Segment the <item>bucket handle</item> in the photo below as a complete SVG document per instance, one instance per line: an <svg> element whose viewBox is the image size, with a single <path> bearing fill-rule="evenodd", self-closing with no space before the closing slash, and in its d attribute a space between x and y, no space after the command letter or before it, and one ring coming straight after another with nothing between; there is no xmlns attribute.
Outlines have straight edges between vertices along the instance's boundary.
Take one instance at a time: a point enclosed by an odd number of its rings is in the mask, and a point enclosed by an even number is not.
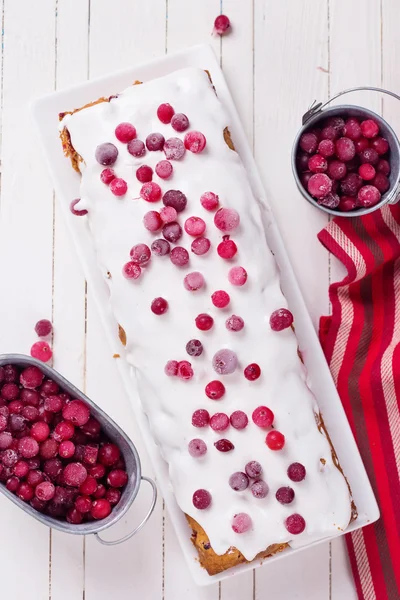
<svg viewBox="0 0 400 600"><path fill-rule="evenodd" d="M314 101L311 106L309 110L303 115L302 120L302 124L305 125L309 119L317 113L321 111L328 105L333 101L339 97L348 93L359 91L375 91L383 93L391 96L400 101L400 96L395 93L385 89L377 87L371 86L361 86L357 87L349 88L338 93L324 103Z"/></svg>
<svg viewBox="0 0 400 600"><path fill-rule="evenodd" d="M141 479L147 481L151 485L153 493L150 507L147 513L143 519L136 528L125 536L119 539L109 541L105 540L97 533L94 534L99 543L108 546L112 546L117 545L126 541L133 537L137 533L139 532L146 523L150 517L154 509L156 503L157 497L157 488L155 482L150 478L143 476L142 475Z"/></svg>

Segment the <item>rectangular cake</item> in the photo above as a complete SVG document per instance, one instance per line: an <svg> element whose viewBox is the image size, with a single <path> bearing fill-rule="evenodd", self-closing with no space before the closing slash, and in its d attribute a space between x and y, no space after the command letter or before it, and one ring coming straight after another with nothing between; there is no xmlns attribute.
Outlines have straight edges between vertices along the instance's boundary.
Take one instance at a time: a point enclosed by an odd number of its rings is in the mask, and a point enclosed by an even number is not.
<svg viewBox="0 0 400 600"><path fill-rule="evenodd" d="M119 94L61 114L60 134L65 153L81 176L80 201L72 203L72 212L87 221L100 267L110 289L110 302L125 350L124 356L137 379L141 404L161 453L169 467L169 476L177 502L186 515L202 566L212 575L243 562L265 557L291 546L304 545L344 530L355 515L350 491L324 427L316 401L307 384L307 374L299 357L292 317L280 288L279 271L266 241L259 208L243 166L230 137L228 116L206 72L190 67L144 83L133 85Z"/></svg>

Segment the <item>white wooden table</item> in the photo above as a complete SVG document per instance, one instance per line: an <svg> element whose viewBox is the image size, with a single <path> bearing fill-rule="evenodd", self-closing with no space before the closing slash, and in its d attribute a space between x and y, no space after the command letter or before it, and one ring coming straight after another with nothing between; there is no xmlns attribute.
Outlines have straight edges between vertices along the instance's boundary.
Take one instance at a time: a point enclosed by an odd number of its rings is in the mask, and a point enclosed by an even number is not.
<svg viewBox="0 0 400 600"><path fill-rule="evenodd" d="M316 233L327 223L327 218L305 202L295 188L290 171L290 148L302 114L314 98L323 99L346 87L365 84L383 86L400 92L398 17L398 0L200 0L0 0L2 15L1 85L2 135L0 229L0 352L28 352L35 339L33 326L40 317L54 320L54 365L85 391L128 431L142 455L144 472L152 472L104 337L96 310L62 221L30 121L28 106L32 98L196 43L210 42L217 52L231 88L315 325L320 315L329 313L327 290L329 281L338 277L338 268L316 241ZM103 548L92 538L84 539L49 531L0 495L0 598L39 600L126 600L135 598L149 600L250 600L272 598L279 600L352 600L356 597L343 540L337 540L210 588L197 588L191 581L161 498L150 522L138 536L122 546ZM400 130L400 113L394 101L364 92L353 100L380 111ZM144 488L128 518L114 529L114 535L127 531L144 513L149 497ZM214 19L221 10L231 18L234 32L221 40L210 36Z"/></svg>

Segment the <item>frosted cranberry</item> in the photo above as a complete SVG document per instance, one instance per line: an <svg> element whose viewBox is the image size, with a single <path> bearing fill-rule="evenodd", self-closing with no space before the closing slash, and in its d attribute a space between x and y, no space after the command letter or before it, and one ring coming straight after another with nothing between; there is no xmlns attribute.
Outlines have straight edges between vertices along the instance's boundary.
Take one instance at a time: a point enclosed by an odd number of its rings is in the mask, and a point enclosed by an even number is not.
<svg viewBox="0 0 400 600"><path fill-rule="evenodd" d="M9 421L9 425L8 423L9 429L13 432L22 432L24 431L26 426L26 422L25 418L21 415L17 414L10 414Z"/></svg>
<svg viewBox="0 0 400 600"><path fill-rule="evenodd" d="M356 151L358 154L369 147L369 142L365 137L361 137L361 138L355 141L354 142Z"/></svg>
<svg viewBox="0 0 400 600"><path fill-rule="evenodd" d="M201 355L203 351L203 346L200 340L195 339L191 339L186 345L186 352L191 356L197 357Z"/></svg>
<svg viewBox="0 0 400 600"><path fill-rule="evenodd" d="M242 267L241 266L237 266L231 268L228 273L228 279L231 284L237 286L242 286L246 283L247 279L247 274L246 270Z"/></svg>
<svg viewBox="0 0 400 600"><path fill-rule="evenodd" d="M378 191L382 194L388 191L390 187L390 183L388 178L382 173L377 173L372 182L371 182L373 186L378 189Z"/></svg>
<svg viewBox="0 0 400 600"><path fill-rule="evenodd" d="M39 469L40 465L41 465L41 461L39 457L36 457L29 459L26 461L28 464L30 469Z"/></svg>
<svg viewBox="0 0 400 600"><path fill-rule="evenodd" d="M40 392L42 396L56 395L59 391L59 387L57 383L55 381L48 379L46 379L42 384L40 388Z"/></svg>
<svg viewBox="0 0 400 600"><path fill-rule="evenodd" d="M37 441L38 442L44 442L48 437L50 433L50 429L47 423L43 422L44 421L41 421L34 423L31 428L30 433L31 437Z"/></svg>
<svg viewBox="0 0 400 600"><path fill-rule="evenodd" d="M146 201L151 203L159 201L161 197L162 192L160 186L156 183L151 181L142 185L140 192L140 197Z"/></svg>
<svg viewBox="0 0 400 600"><path fill-rule="evenodd" d="M360 166L358 170L359 175L365 180L368 181L372 180L375 176L376 172L374 167L370 164L369 163L365 163Z"/></svg>
<svg viewBox="0 0 400 600"><path fill-rule="evenodd" d="M115 465L118 461L120 457L120 452L119 447L112 443L106 443L100 448L99 455L99 462L106 466L111 466Z"/></svg>
<svg viewBox="0 0 400 600"><path fill-rule="evenodd" d="M333 141L337 140L340 136L340 130L330 125L326 125L322 130L321 133L322 139L328 139L332 141Z"/></svg>
<svg viewBox="0 0 400 600"><path fill-rule="evenodd" d="M324 139L319 143L318 147L318 151L319 155L323 157L326 158L333 156L335 152L335 145L333 141L328 139ZM309 168L314 172L319 172L321 171L316 171L312 169L309 166L309 162L307 159L307 168ZM325 172L326 168L322 170Z"/></svg>
<svg viewBox="0 0 400 600"><path fill-rule="evenodd" d="M124 196L128 190L128 185L125 180L120 177L115 177L110 184L110 189L114 196Z"/></svg>
<svg viewBox="0 0 400 600"><path fill-rule="evenodd" d="M36 407L39 406L40 398L39 393L35 390L26 389L22 389L20 392L20 399L25 403L23 404L32 406Z"/></svg>
<svg viewBox="0 0 400 600"><path fill-rule="evenodd" d="M110 143L105 143L98 145L96 149L95 154L96 161L100 164L105 166L109 166L113 165L116 161L118 156L118 150L114 144Z"/></svg>
<svg viewBox="0 0 400 600"><path fill-rule="evenodd" d="M36 511L40 512L44 512L46 508L47 504L48 503L39 500L39 499L35 497L34 496L30 502L30 504Z"/></svg>
<svg viewBox="0 0 400 600"><path fill-rule="evenodd" d="M115 135L118 140L123 143L128 143L136 137L136 128L132 124L127 122L123 122L118 125L115 130Z"/></svg>
<svg viewBox="0 0 400 600"><path fill-rule="evenodd" d="M105 469L104 465L101 464L97 464L92 467L91 466L88 470L89 475L95 478L96 479L100 479L104 477L106 469Z"/></svg>
<svg viewBox="0 0 400 600"><path fill-rule="evenodd" d="M226 328L230 331L236 332L241 331L244 327L244 320L240 317L236 315L231 315L225 322L225 324Z"/></svg>
<svg viewBox="0 0 400 600"><path fill-rule="evenodd" d="M66 516L66 521L71 524L78 525L82 523L83 517L81 513L75 508L71 508L67 511Z"/></svg>
<svg viewBox="0 0 400 600"><path fill-rule="evenodd" d="M46 398L45 397L44 405L44 409L47 411L56 413L57 412L61 411L62 408L64 403L63 403L62 399L58 396L50 396Z"/></svg>
<svg viewBox="0 0 400 600"><path fill-rule="evenodd" d="M110 168L106 168L101 172L100 177L101 181L105 184L108 185L114 180L116 176L114 170Z"/></svg>
<svg viewBox="0 0 400 600"><path fill-rule="evenodd" d="M92 444L87 444L85 445L84 446L84 451L83 460L86 465L95 465L97 461L99 448L98 449L98 445Z"/></svg>
<svg viewBox="0 0 400 600"><path fill-rule="evenodd" d="M168 309L168 303L164 298L160 297L158 297L153 300L151 304L151 310L154 314L159 315L161 315L165 313Z"/></svg>
<svg viewBox="0 0 400 600"><path fill-rule="evenodd" d="M199 489L194 492L192 499L193 505L198 509L203 510L209 507L211 503L212 498L210 493L207 490L203 489Z"/></svg>
<svg viewBox="0 0 400 600"><path fill-rule="evenodd" d="M272 330L275 331L281 331L292 326L293 320L293 315L287 308L281 308L276 310L271 314L269 323Z"/></svg>
<svg viewBox="0 0 400 600"><path fill-rule="evenodd" d="M9 478L6 483L6 487L10 492L15 493L17 490L20 484L20 481L18 477L17 476L13 476Z"/></svg>
<svg viewBox="0 0 400 600"><path fill-rule="evenodd" d="M211 417L210 422L210 427L215 431L225 431L229 426L230 422L228 416L224 413L216 413Z"/></svg>
<svg viewBox="0 0 400 600"><path fill-rule="evenodd" d="M182 132L186 130L189 126L189 121L186 115L182 113L176 113L171 119L171 125L175 131Z"/></svg>
<svg viewBox="0 0 400 600"><path fill-rule="evenodd" d="M206 210L211 211L218 207L219 203L219 196L212 192L206 192L201 195L200 200L201 205L203 206Z"/></svg>
<svg viewBox="0 0 400 600"><path fill-rule="evenodd" d="M176 221L177 217L177 211L171 206L164 206L160 211L160 217L163 223L170 223Z"/></svg>
<svg viewBox="0 0 400 600"><path fill-rule="evenodd" d="M47 459L54 458L58 453L58 444L54 439L48 438L40 444L40 449L39 453L40 455L43 459Z"/></svg>
<svg viewBox="0 0 400 600"><path fill-rule="evenodd" d="M170 251L170 245L168 241L161 239L156 239L151 245L151 251L157 256L163 256L167 255Z"/></svg>
<svg viewBox="0 0 400 600"><path fill-rule="evenodd" d="M215 292L211 295L211 299L214 306L218 308L224 308L228 305L230 301L230 297L228 293L222 290L220 290Z"/></svg>
<svg viewBox="0 0 400 600"><path fill-rule="evenodd" d="M165 155L168 160L179 160L185 155L186 149L184 143L178 138L170 138L165 141L164 148L163 148Z"/></svg>
<svg viewBox="0 0 400 600"><path fill-rule="evenodd" d="M331 191L332 187L332 181L327 175L322 173L318 173L311 176L308 183L308 190L311 195L317 198L322 198L327 195Z"/></svg>
<svg viewBox="0 0 400 600"><path fill-rule="evenodd" d="M21 456L25 458L31 458L35 456L39 453L39 444L34 438L26 436L19 440L18 449Z"/></svg>
<svg viewBox="0 0 400 600"><path fill-rule="evenodd" d="M109 502L112 506L117 505L121 497L121 491L115 488L110 488L106 491L105 498L105 499L109 501Z"/></svg>
<svg viewBox="0 0 400 600"><path fill-rule="evenodd" d="M253 411L252 415L252 419L255 424L259 427L264 428L271 427L274 419L274 413L270 409L265 406L259 406Z"/></svg>
<svg viewBox="0 0 400 600"><path fill-rule="evenodd" d="M306 523L303 517L296 513L291 515L286 519L285 524L286 528L289 533L296 535L302 533L306 527Z"/></svg>
<svg viewBox="0 0 400 600"><path fill-rule="evenodd" d="M200 289L204 286L205 282L203 275L199 272L193 272L188 274L187 274L184 279L184 287L189 291L196 291Z"/></svg>
<svg viewBox="0 0 400 600"><path fill-rule="evenodd" d="M244 429L247 425L248 424L248 420L247 416L243 411L237 410L232 413L230 417L230 424L236 429L240 430Z"/></svg>
<svg viewBox="0 0 400 600"><path fill-rule="evenodd" d="M389 175L391 170L390 165L388 161L384 159L380 159L376 167L376 171L379 173L382 173L383 175L387 176Z"/></svg>
<svg viewBox="0 0 400 600"><path fill-rule="evenodd" d="M13 400L9 403L8 407L10 415L11 414L21 414L24 406L23 402L20 400Z"/></svg>
<svg viewBox="0 0 400 600"><path fill-rule="evenodd" d="M129 153L133 156L138 158L144 156L144 155L146 151L145 145L142 140L136 139L134 139L128 143L127 149Z"/></svg>
<svg viewBox="0 0 400 600"><path fill-rule="evenodd" d="M180 266L185 266L189 261L189 255L186 249L182 247L176 247L174 248L173 248L170 254L170 258L172 263L177 266L182 267Z"/></svg>
<svg viewBox="0 0 400 600"><path fill-rule="evenodd" d="M38 367L34 366L29 366L23 370L20 376L20 383L24 388L33 389L40 386L43 380L44 376Z"/></svg>
<svg viewBox="0 0 400 600"><path fill-rule="evenodd" d="M276 499L282 504L289 504L294 500L295 494L294 490L290 487L289 486L287 487L281 487L277 490L276 495Z"/></svg>
<svg viewBox="0 0 400 600"><path fill-rule="evenodd" d="M229 486L235 491L243 491L247 488L249 484L249 480L246 474L242 472L234 472L229 478Z"/></svg>
<svg viewBox="0 0 400 600"><path fill-rule="evenodd" d="M18 381L19 377L19 372L18 368L14 365L9 365L4 366L3 376L6 383L14 383Z"/></svg>
<svg viewBox="0 0 400 600"><path fill-rule="evenodd" d="M167 376L176 376L178 372L178 361L174 360L169 360L171 361L168 361L164 369L164 371Z"/></svg>
<svg viewBox="0 0 400 600"><path fill-rule="evenodd" d="M194 237L203 235L205 231L206 227L204 220L199 217L193 216L188 218L185 222L184 226L185 232Z"/></svg>
<svg viewBox="0 0 400 600"><path fill-rule="evenodd" d="M269 488L266 482L262 480L258 480L254 482L250 485L250 490L253 496L258 499L262 499L266 497L269 491Z"/></svg>
<svg viewBox="0 0 400 600"><path fill-rule="evenodd" d="M323 198L318 200L318 204L322 206L324 206L331 209L335 209L339 206L340 200L340 198L338 194L331 193L329 194Z"/></svg>
<svg viewBox="0 0 400 600"><path fill-rule="evenodd" d="M146 146L149 151L158 151L162 150L164 146L165 140L164 136L160 133L151 133L153 134L148 135L146 139Z"/></svg>
<svg viewBox="0 0 400 600"><path fill-rule="evenodd" d="M232 351L228 349L223 349L216 352L213 357L212 362L214 370L219 374L225 375L227 374L231 374L235 371L238 366L238 362L237 355Z"/></svg>
<svg viewBox="0 0 400 600"><path fill-rule="evenodd" d="M163 223L161 219L160 214L156 211L149 211L144 215L143 219L143 223L146 229L152 232L155 232L161 229Z"/></svg>
<svg viewBox="0 0 400 600"><path fill-rule="evenodd" d="M97 480L92 476L88 475L88 477L84 480L80 486L79 490L81 494L89 496L95 493L97 489L98 485Z"/></svg>
<svg viewBox="0 0 400 600"><path fill-rule="evenodd" d="M231 26L229 18L225 15L218 15L214 22L214 33L221 36L227 33L229 30Z"/></svg>
<svg viewBox="0 0 400 600"><path fill-rule="evenodd" d="M1 397L8 401L14 400L14 399L18 398L19 394L19 390L18 386L14 383L8 383L4 384L1 390Z"/></svg>
<svg viewBox="0 0 400 600"><path fill-rule="evenodd" d="M153 173L153 171L151 167L147 165L141 165L136 171L136 177L140 183L146 183L152 181Z"/></svg>
<svg viewBox="0 0 400 600"><path fill-rule="evenodd" d="M326 126L330 126L335 128L339 133L341 135L343 134L345 125L345 122L343 118L338 116L333 116L328 118L326 122Z"/></svg>
<svg viewBox="0 0 400 600"><path fill-rule="evenodd" d="M356 150L355 149L354 142L350 139L346 137L341 137L336 142L336 154L339 160L345 162L351 160L355 155Z"/></svg>
<svg viewBox="0 0 400 600"><path fill-rule="evenodd" d="M211 244L209 239L204 237L201 237L194 239L191 244L191 250L194 254L199 255L203 255L207 253L210 248Z"/></svg>
<svg viewBox="0 0 400 600"><path fill-rule="evenodd" d="M27 462L22 460L19 460L16 464L14 468L14 473L17 477L22 478L26 476L28 474L29 470L29 466Z"/></svg>
<svg viewBox="0 0 400 600"><path fill-rule="evenodd" d="M207 397L213 400L219 400L224 396L225 392L225 387L221 382L217 380L213 380L206 385L205 390Z"/></svg>
<svg viewBox="0 0 400 600"><path fill-rule="evenodd" d="M10 448L9 448L3 451L2 459L1 459L5 467L14 467L18 461L18 455L16 451Z"/></svg>
<svg viewBox="0 0 400 600"><path fill-rule="evenodd" d="M63 465L62 464L61 460L60 460L56 458L51 458L53 459L46 460L44 464L43 469L44 473L52 480L55 481L59 477L62 472Z"/></svg>
<svg viewBox="0 0 400 600"><path fill-rule="evenodd" d="M35 488L37 485L44 481L45 478L43 472L40 471L35 469L30 469L27 476L27 483L33 487Z"/></svg>
<svg viewBox="0 0 400 600"><path fill-rule="evenodd" d="M381 195L379 191L375 186L371 185L367 185L362 187L361 187L358 193L357 200L358 198L358 205L367 208L376 205L380 201Z"/></svg>
<svg viewBox="0 0 400 600"><path fill-rule="evenodd" d="M276 451L280 450L284 447L285 441L285 436L280 432L275 430L270 432L269 432L266 437L266 445L267 445L269 449Z"/></svg>
<svg viewBox="0 0 400 600"><path fill-rule="evenodd" d="M159 106L157 110L157 115L160 121L165 124L169 124L175 112L172 106L168 103L164 103L160 105Z"/></svg>
<svg viewBox="0 0 400 600"><path fill-rule="evenodd" d="M345 196L341 196L339 204L338 209L343 212L348 212L355 209L357 206L357 202L355 198L356 197Z"/></svg>
<svg viewBox="0 0 400 600"><path fill-rule="evenodd" d="M141 243L134 245L130 251L130 256L132 261L137 264L144 266L149 261L151 257L151 253L150 248L145 244Z"/></svg>
<svg viewBox="0 0 400 600"><path fill-rule="evenodd" d="M0 432L3 432L7 427L8 417L4 415L0 414Z"/></svg>
<svg viewBox="0 0 400 600"><path fill-rule="evenodd" d="M178 222L172 222L165 224L162 230L163 235L168 242L175 244L181 238L182 234L182 229Z"/></svg>
<svg viewBox="0 0 400 600"><path fill-rule="evenodd" d="M188 448L189 454L193 457L197 458L206 454L207 450L207 446L205 442L203 440L199 439L193 439L188 443Z"/></svg>
<svg viewBox="0 0 400 600"><path fill-rule="evenodd" d="M198 131L192 131L187 133L184 138L184 142L185 148L193 153L201 153L204 149L206 145L206 140L205 135Z"/></svg>
<svg viewBox="0 0 400 600"><path fill-rule="evenodd" d="M361 127L361 131L363 136L369 139L373 138L377 136L379 132L379 127L377 123L373 120L372 119L369 119L362 121L360 127Z"/></svg>
<svg viewBox="0 0 400 600"><path fill-rule="evenodd" d="M199 428L207 426L210 422L210 416L207 410L203 409L199 409L195 411L194 412L192 416L192 425Z"/></svg>
<svg viewBox="0 0 400 600"><path fill-rule="evenodd" d="M63 477L65 484L74 487L80 487L87 477L87 471L85 467L80 463L69 463L65 468L63 473Z"/></svg>
<svg viewBox="0 0 400 600"><path fill-rule="evenodd" d="M306 470L305 467L300 463L296 462L288 466L287 472L288 478L295 482L299 482L305 479L306 474Z"/></svg>
<svg viewBox="0 0 400 600"><path fill-rule="evenodd" d="M253 381L259 378L261 374L261 370L258 364L254 363L250 363L244 370L244 374L245 378L251 381Z"/></svg>
<svg viewBox="0 0 400 600"><path fill-rule="evenodd" d="M194 373L190 362L183 360L185 361L179 361L178 363L177 376L181 379L185 380L189 380L193 377Z"/></svg>
<svg viewBox="0 0 400 600"><path fill-rule="evenodd" d="M123 266L122 272L125 278L130 279L136 279L140 277L141 273L141 267L135 263L131 261L130 261Z"/></svg>
<svg viewBox="0 0 400 600"><path fill-rule="evenodd" d="M74 436L75 429L74 425L69 421L62 421L56 425L54 431L53 436L56 441L62 441L69 440Z"/></svg>
<svg viewBox="0 0 400 600"><path fill-rule="evenodd" d="M4 450L10 447L13 439L11 433L4 431L0 433L0 450Z"/></svg>
<svg viewBox="0 0 400 600"><path fill-rule="evenodd" d="M375 167L377 165L379 160L379 156L377 152L374 148L366 148L366 149L360 152L359 155L360 161L362 164L367 163L371 164Z"/></svg>
<svg viewBox="0 0 400 600"><path fill-rule="evenodd" d="M353 141L354 141L358 140L361 136L362 134L360 124L357 119L353 118L349 118L346 122L344 128L344 136L348 138Z"/></svg>
<svg viewBox="0 0 400 600"><path fill-rule="evenodd" d="M340 182L340 188L343 195L350 196L356 196L359 190L363 183L361 178L358 174L354 173L350 173Z"/></svg>
<svg viewBox="0 0 400 600"><path fill-rule="evenodd" d="M91 513L92 517L97 520L106 518L111 512L112 508L108 500L103 498L97 499L93 502Z"/></svg>
<svg viewBox="0 0 400 600"><path fill-rule="evenodd" d="M223 236L223 241L218 245L217 249L218 255L222 258L227 259L231 259L236 255L237 251L237 247L234 241L228 238L230 236Z"/></svg>
<svg viewBox="0 0 400 600"><path fill-rule="evenodd" d="M75 501L75 507L77 511L82 514L86 514L86 513L90 512L92 506L92 502L90 498L87 496L81 495L83 496L78 496Z"/></svg>
<svg viewBox="0 0 400 600"><path fill-rule="evenodd" d="M155 167L155 171L158 176L159 177L163 179L167 179L171 176L173 171L173 167L169 160L163 160L159 162L158 162ZM166 144L167 146L167 144L169 140L167 140ZM164 150L165 152L165 148L164 146Z"/></svg>
<svg viewBox="0 0 400 600"><path fill-rule="evenodd" d="M107 484L113 487L120 488L124 487L127 484L128 480L128 474L123 470L119 469L115 469L115 470L110 471L107 478Z"/></svg>
<svg viewBox="0 0 400 600"><path fill-rule="evenodd" d="M46 481L44 481L36 486L35 490L35 494L38 499L42 501L46 502L50 500L54 497L55 491L55 487L53 483Z"/></svg>
<svg viewBox="0 0 400 600"><path fill-rule="evenodd" d="M308 167L311 172L316 173L321 173L326 171L328 166L327 159L322 156L318 154L314 154L316 155L311 156L308 162Z"/></svg>
<svg viewBox="0 0 400 600"><path fill-rule="evenodd" d="M178 213L183 211L187 204L187 199L185 195L181 191L177 190L168 190L163 196L162 201L165 206L172 206Z"/></svg>
<svg viewBox="0 0 400 600"><path fill-rule="evenodd" d="M232 522L232 528L234 532L240 534L244 533L248 531L252 528L252 521L250 516L246 513L239 513L234 516Z"/></svg>
<svg viewBox="0 0 400 600"><path fill-rule="evenodd" d="M312 154L316 152L318 145L318 140L317 136L313 133L304 133L300 138L299 145L301 149L305 152L309 154Z"/></svg>
<svg viewBox="0 0 400 600"><path fill-rule="evenodd" d="M262 468L259 462L255 461L250 461L250 462L246 464L245 469L246 472L249 477L254 479L259 477L262 473Z"/></svg>
<svg viewBox="0 0 400 600"><path fill-rule="evenodd" d="M240 217L237 211L233 209L221 208L216 212L214 218L214 222L217 228L224 232L232 231L238 227L240 223Z"/></svg>
<svg viewBox="0 0 400 600"><path fill-rule="evenodd" d="M59 448L59 453L60 457L65 459L72 458L75 452L75 445L71 440L61 441Z"/></svg>
<svg viewBox="0 0 400 600"><path fill-rule="evenodd" d="M33 499L34 493L34 489L28 484L24 482L22 483L21 483L16 493L18 497L22 500L26 502L28 502Z"/></svg>
<svg viewBox="0 0 400 600"><path fill-rule="evenodd" d="M47 363L51 359L52 355L52 351L48 343L44 341L40 341L33 344L31 348L30 353L32 357Z"/></svg>
<svg viewBox="0 0 400 600"><path fill-rule="evenodd" d="M73 400L63 407L62 413L63 417L66 421L70 421L73 425L81 426L85 424L89 420L90 416L90 412L88 407L83 401L79 400Z"/></svg>

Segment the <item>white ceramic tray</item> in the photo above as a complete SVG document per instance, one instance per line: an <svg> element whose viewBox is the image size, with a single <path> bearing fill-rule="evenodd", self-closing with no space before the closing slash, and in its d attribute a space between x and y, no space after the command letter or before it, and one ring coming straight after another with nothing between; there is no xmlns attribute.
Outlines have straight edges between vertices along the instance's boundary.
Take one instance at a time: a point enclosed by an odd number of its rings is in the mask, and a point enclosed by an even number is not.
<svg viewBox="0 0 400 600"><path fill-rule="evenodd" d="M109 96L123 90L136 80L146 81L189 66L194 66L209 70L218 95L230 117L229 125L235 145L246 167L254 193L262 209L267 241L276 258L282 274L282 287L295 318L297 335L300 347L304 351L310 386L316 397L343 469L350 483L359 516L346 531L354 530L374 522L379 516L379 511L356 445L318 340L300 292L280 236L270 210L253 157L221 69L210 46L201 45L176 54L169 55L145 64L55 93L37 100L32 107L33 118L38 129L53 182L87 279L92 289L112 351L123 354L122 348L117 348L117 326L109 308L109 295L107 286L98 268L88 228L84 219L78 219L69 212L70 201L79 195L79 175L72 170L70 163L63 155L58 134L58 113L81 106L102 96ZM238 566L218 575L210 576L199 565L196 552L190 541L190 532L185 517L176 502L169 483L167 466L161 457L149 431L147 419L141 409L134 378L126 361L118 361L121 374L155 471L159 487L164 498L189 568L198 585L207 585L260 565L261 561ZM299 552L303 548L291 549L263 561L264 566L280 560L290 553Z"/></svg>

